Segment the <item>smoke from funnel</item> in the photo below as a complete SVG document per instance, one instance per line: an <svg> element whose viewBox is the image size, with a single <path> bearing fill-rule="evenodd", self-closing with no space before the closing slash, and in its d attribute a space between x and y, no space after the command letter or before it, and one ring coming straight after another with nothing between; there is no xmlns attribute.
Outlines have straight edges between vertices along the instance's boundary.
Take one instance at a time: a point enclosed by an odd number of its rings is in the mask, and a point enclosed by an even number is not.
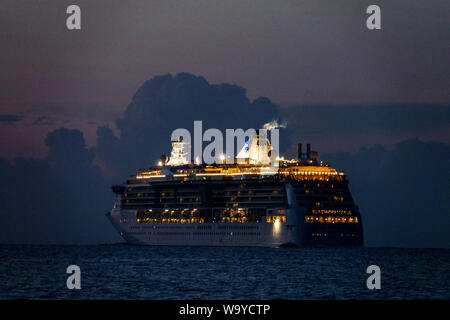
<svg viewBox="0 0 450 320"><path fill-rule="evenodd" d="M263 125L263 129L270 130L278 128L286 128L286 124L281 124L276 120L272 120L272 121L267 123Z"/></svg>

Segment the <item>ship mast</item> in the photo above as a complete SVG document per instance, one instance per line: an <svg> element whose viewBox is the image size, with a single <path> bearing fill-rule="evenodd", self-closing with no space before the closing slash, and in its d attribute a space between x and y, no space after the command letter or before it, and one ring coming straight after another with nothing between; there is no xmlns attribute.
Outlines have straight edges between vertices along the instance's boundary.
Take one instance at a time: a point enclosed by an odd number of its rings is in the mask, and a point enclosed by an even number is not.
<svg viewBox="0 0 450 320"><path fill-rule="evenodd" d="M181 140L180 136L177 141L173 141L172 144L172 149L170 158L168 162L167 161L167 165L172 166L176 166L185 165L190 163L189 158L190 153L187 150L190 146L186 143Z"/></svg>

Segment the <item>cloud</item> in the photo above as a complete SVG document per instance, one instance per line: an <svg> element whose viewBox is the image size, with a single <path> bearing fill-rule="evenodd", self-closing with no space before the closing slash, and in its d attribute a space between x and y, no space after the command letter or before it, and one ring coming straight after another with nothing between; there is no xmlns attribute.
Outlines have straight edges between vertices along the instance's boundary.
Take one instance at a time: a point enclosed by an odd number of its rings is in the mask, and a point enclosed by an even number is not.
<svg viewBox="0 0 450 320"><path fill-rule="evenodd" d="M111 129L107 127L100 127L97 132L98 136L96 151L99 157L108 165L121 175L128 174L138 167L144 167L155 164L160 155L170 151L170 137L173 130L179 128L185 128L193 132L193 120L203 120L203 130L210 128L217 128L225 132L225 128L261 128L264 123L278 117L276 107L269 99L261 97L251 101L246 95L246 91L243 87L227 84L210 84L202 77L186 73L181 73L175 76L169 74L155 77L143 84L134 95L123 116L116 123L120 133L120 137L115 137Z"/></svg>
<svg viewBox="0 0 450 320"><path fill-rule="evenodd" d="M327 130L333 130L338 132L371 131L387 131L391 133L397 133L406 131L431 130L437 126L450 126L450 106L446 105L430 104L375 104L340 106L310 105L312 106L294 106L282 109L282 114L289 119L292 124L298 125L299 130L323 132Z"/></svg>
<svg viewBox="0 0 450 320"><path fill-rule="evenodd" d="M2 229L0 236L0 243L97 243L105 241L116 241L120 240L104 215L110 208L114 200L109 184L105 182L100 169L92 164L93 153L86 148L82 133L78 130L70 130L63 128L48 133L46 144L49 149L47 158L41 160L37 159L19 158L14 163L10 163L4 159L0 159L0 194L2 206L0 206L0 222Z"/></svg>
<svg viewBox="0 0 450 320"><path fill-rule="evenodd" d="M356 151L362 147L377 144L392 146L398 142L412 138L417 137L430 141L439 141L450 144L450 106L433 104L374 104L372 105L328 106L321 105L303 106L294 106L279 109L280 117L288 120L286 132L290 133L290 139L296 142L311 143L321 153L325 152ZM289 149L291 157L295 154L295 145Z"/></svg>
<svg viewBox="0 0 450 320"><path fill-rule="evenodd" d="M5 124L14 124L21 121L23 118L22 116L10 114L0 114L0 125Z"/></svg>

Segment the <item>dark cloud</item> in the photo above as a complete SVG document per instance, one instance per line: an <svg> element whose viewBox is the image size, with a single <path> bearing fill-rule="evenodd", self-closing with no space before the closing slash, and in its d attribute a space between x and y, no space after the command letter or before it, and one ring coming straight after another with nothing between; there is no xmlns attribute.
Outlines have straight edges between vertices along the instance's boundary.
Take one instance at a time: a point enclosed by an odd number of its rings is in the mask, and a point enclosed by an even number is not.
<svg viewBox="0 0 450 320"><path fill-rule="evenodd" d="M344 153L328 154L323 157L335 167L346 172L350 181L350 188L362 214L366 245L371 246L432 247L450 247L450 221L449 217L450 209L450 200L449 196L450 184L450 145L434 142L424 142L417 139L410 139L397 144L392 150L386 149L380 145L368 148L363 148L357 153Z"/></svg>
<svg viewBox="0 0 450 320"><path fill-rule="evenodd" d="M19 158L13 164L0 158L0 222L3 230L0 236L0 243L98 243L104 241L118 241L118 237L109 224L104 215L110 208L114 200L109 186L104 180L99 168L92 164L93 153L87 149L81 132L77 130L70 130L62 128L52 132L47 136L46 143L49 149L48 156L43 160Z"/></svg>
<svg viewBox="0 0 450 320"><path fill-rule="evenodd" d="M288 131L294 141L310 142L322 152L357 151L360 147L381 144L392 146L399 141L419 136L427 140L432 140L450 143L450 105L424 104L372 104L370 105L335 106L316 105L310 106L295 106L279 109L281 117L288 119ZM290 148L291 156L296 148Z"/></svg>
<svg viewBox="0 0 450 320"><path fill-rule="evenodd" d="M436 126L450 126L450 106L446 105L426 104L373 104L371 105L335 106L316 105L310 106L296 106L282 109L282 113L290 120L290 124L305 132L316 132L323 133L327 131L333 130L337 132L368 131L383 131L393 133L397 133L406 131L429 130L436 128ZM450 130L447 135L450 136Z"/></svg>
<svg viewBox="0 0 450 320"><path fill-rule="evenodd" d="M144 167L155 164L160 155L170 151L170 138L173 130L179 128L185 128L193 132L193 120L203 120L203 131L209 128L218 128L225 132L225 128L260 128L265 123L277 118L278 114L275 106L269 99L261 97L251 101L246 95L246 91L243 87L227 84L210 84L204 78L185 73L181 73L175 76L169 74L155 77L142 85L134 95L124 114L122 119L117 120L117 126L120 132L120 138L115 137L111 129L107 127L98 128L97 153L102 160L121 175L126 174L138 167Z"/></svg>
<svg viewBox="0 0 450 320"><path fill-rule="evenodd" d="M0 125L5 124L14 124L21 121L22 120L22 116L10 114L0 114Z"/></svg>

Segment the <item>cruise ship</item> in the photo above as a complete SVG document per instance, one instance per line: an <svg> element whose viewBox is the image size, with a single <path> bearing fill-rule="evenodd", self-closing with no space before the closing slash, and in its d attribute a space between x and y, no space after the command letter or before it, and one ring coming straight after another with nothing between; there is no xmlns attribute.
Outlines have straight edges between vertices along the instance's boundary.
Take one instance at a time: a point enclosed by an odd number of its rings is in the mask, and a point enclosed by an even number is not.
<svg viewBox="0 0 450 320"><path fill-rule="evenodd" d="M138 171L121 184L111 187L117 198L112 210L106 215L123 238L130 244L177 246L248 246L261 247L346 246L363 246L362 222L358 207L354 202L348 187L349 182L345 175L318 159L318 154L308 143L303 153L302 144L298 144L297 158L288 160L279 157L275 166L269 166L258 160L260 153L259 133L246 142L233 163L196 164L186 157L188 145L180 140L172 142L172 150L170 158L162 156L158 166ZM272 147L267 139L268 151Z"/></svg>

